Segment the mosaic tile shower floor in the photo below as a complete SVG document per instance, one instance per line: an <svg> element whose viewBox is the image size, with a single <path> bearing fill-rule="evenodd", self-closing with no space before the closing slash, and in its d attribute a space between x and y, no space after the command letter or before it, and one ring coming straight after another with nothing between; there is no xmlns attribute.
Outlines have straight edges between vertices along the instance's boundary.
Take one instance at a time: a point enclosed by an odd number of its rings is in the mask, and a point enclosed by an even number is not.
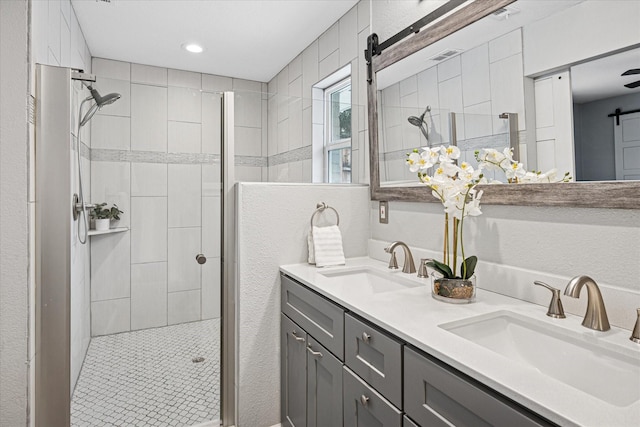
<svg viewBox="0 0 640 427"><path fill-rule="evenodd" d="M220 319L209 320L92 338L71 403L71 427L133 426L188 426L219 419L220 363ZM194 363L193 358L204 357L202 362Z"/></svg>

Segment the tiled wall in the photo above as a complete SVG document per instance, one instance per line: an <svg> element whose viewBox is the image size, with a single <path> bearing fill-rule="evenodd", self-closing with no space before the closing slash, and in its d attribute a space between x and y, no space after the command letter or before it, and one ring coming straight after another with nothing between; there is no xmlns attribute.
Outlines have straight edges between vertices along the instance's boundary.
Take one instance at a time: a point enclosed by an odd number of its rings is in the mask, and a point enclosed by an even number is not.
<svg viewBox="0 0 640 427"><path fill-rule="evenodd" d="M39 0L30 2L32 18L32 59L33 63L82 69L91 72L91 55L70 0ZM85 246L79 243L77 237L77 224L73 223L73 230L71 252L71 377L72 391L79 374L90 339L90 306L89 302L90 284L89 275L90 241ZM91 145L89 129L87 125L83 130L82 141L85 145L81 162L83 171L83 182L87 201L90 195L90 168L87 148ZM87 90L83 91L80 83L75 83L72 95L70 130L75 135L75 124L80 101L89 95ZM78 192L78 180L77 161L71 158L73 182L72 194ZM32 182L35 175L34 148L35 141L31 140L31 170ZM35 64L32 68L32 84L31 93L35 93ZM35 294L35 284L32 282L32 293ZM31 343L31 348L35 350L35 343ZM34 233L34 224L29 232ZM34 309L30 316L35 317ZM33 209L35 212L35 200ZM31 256L35 256L35 251Z"/></svg>
<svg viewBox="0 0 640 427"><path fill-rule="evenodd" d="M400 156L388 156L381 170L383 180L416 180L415 175L404 166L404 153L413 148L424 146L426 142L418 129L406 120L411 115L420 116L427 106L431 106L431 113L426 113L425 120L429 126L430 142L437 144L450 142L448 112L456 112L456 129L458 145L462 151L461 159L475 164L474 151L480 148L496 148L509 146L506 140L508 121L497 117L503 112L518 113L518 126L521 149L521 161L526 154L525 86L527 82L523 75L522 39L521 30L517 29L503 36L458 55L390 86L381 91L383 131L380 136L385 153L400 150Z"/></svg>
<svg viewBox="0 0 640 427"><path fill-rule="evenodd" d="M220 91L235 90L235 127L236 179L261 181L264 162L262 157L264 137L263 122L266 118L266 102L262 94L265 84L223 77L94 58L93 71L98 80L96 84L101 93L118 92L123 97L96 115L92 122L92 202L116 203L125 212L118 226L129 227L130 231L93 238L91 254L91 296L92 336L219 317L220 211ZM206 254L208 261L203 265L196 264L195 257L198 253Z"/></svg>
<svg viewBox="0 0 640 427"><path fill-rule="evenodd" d="M363 52L366 47L366 40L369 33L369 1L361 1L342 17L316 40L312 43L271 80L268 85L269 98L268 103L268 180L280 182L312 182L312 138L322 138L323 131L322 118L322 102L312 101L312 86L346 65L351 64L352 94L353 111L352 116L352 179L353 183L368 182L368 140L366 116L366 70Z"/></svg>

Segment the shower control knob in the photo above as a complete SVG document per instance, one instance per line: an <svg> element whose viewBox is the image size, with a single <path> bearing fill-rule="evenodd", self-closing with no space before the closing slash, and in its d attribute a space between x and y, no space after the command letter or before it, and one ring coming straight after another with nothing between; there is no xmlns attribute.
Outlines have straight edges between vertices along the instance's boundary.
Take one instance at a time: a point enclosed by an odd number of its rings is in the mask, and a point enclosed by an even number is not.
<svg viewBox="0 0 640 427"><path fill-rule="evenodd" d="M200 264L205 264L207 260L206 256L202 254L197 254L195 258L199 265Z"/></svg>

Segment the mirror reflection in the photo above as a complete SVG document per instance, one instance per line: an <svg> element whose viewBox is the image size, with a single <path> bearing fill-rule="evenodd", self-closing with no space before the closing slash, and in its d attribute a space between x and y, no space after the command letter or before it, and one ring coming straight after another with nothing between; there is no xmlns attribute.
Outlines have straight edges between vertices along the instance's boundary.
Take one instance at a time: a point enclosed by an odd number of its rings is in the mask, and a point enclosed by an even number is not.
<svg viewBox="0 0 640 427"><path fill-rule="evenodd" d="M603 2L583 1L561 1L547 2L520 0L429 46L377 72L379 164L381 186L416 186L416 178L402 164L408 152L417 147L456 143L463 153L463 160L474 163L473 152L481 148L502 148L512 146L527 170L545 170L556 168L561 176L566 172L579 181L640 180L640 112L607 117L617 110L624 112L640 109L640 84L634 85L640 78L640 49L631 49L640 43L640 32L629 28L629 20L608 21L605 26L613 28L622 25L622 33L636 37L607 37L598 45L592 44L575 50L567 39L580 33L582 27L588 27L587 16L598 17L598 13L585 13L585 8L603 8ZM610 14L624 14L624 2L608 2ZM553 39L562 41L567 47L555 47Z"/></svg>
<svg viewBox="0 0 640 427"><path fill-rule="evenodd" d="M576 170L576 179L582 181L623 180L640 180L640 49L631 49L571 67L571 86L573 105L573 118Z"/></svg>

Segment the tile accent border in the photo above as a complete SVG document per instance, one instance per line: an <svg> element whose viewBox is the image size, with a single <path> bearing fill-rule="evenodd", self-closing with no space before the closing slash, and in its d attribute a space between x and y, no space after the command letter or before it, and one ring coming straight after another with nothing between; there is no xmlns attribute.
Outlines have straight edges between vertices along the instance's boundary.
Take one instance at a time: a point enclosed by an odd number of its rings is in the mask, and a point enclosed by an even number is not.
<svg viewBox="0 0 640 427"><path fill-rule="evenodd" d="M268 166L273 166L286 163L298 162L299 161L307 160L312 158L312 145L307 146L285 152L274 155L268 157Z"/></svg>

